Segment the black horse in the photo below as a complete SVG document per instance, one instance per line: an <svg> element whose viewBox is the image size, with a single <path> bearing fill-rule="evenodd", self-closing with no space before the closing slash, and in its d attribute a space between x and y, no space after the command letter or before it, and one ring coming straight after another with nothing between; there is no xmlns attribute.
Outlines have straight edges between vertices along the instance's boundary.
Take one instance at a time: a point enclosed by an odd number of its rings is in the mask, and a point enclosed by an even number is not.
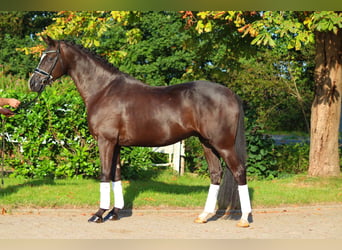
<svg viewBox="0 0 342 250"><path fill-rule="evenodd" d="M149 86L126 74L121 72L106 61L80 46L64 41L58 41L47 37L43 39L48 46L29 81L29 86L32 91L41 92L45 86L65 74L71 76L86 105L89 130L98 143L102 170L100 189L100 208L88 221L93 222L102 222L104 213L110 209L110 182L112 182L115 198L114 207L107 216L111 219L117 219L119 210L123 208L124 204L122 192L120 170L120 146L161 146L171 144L191 136L198 136L203 146L205 156L209 167L211 182L204 210L194 222L205 223L209 214L215 211L217 196L222 175L222 169L219 158L222 157L232 173L238 185L242 216L238 226L249 227L248 216L251 211L250 201L246 179L246 170L245 163L246 155L242 104L238 97L229 89L221 85L204 81L196 81L165 87L155 87Z"/></svg>

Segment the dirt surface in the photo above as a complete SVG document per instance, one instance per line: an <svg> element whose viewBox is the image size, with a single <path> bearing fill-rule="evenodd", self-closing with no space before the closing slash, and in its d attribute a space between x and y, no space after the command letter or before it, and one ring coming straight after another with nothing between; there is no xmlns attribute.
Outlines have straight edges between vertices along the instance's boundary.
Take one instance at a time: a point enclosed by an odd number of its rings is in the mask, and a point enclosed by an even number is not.
<svg viewBox="0 0 342 250"><path fill-rule="evenodd" d="M87 219L92 215L90 209L28 209L14 210L0 215L0 239L215 239L316 239L342 239L342 205L331 205L327 206L297 207L281 208L253 209L252 222L250 228L239 228L235 226L237 220L227 219L226 215L215 216L205 224L197 224L192 222L201 211L160 209L156 210L122 210L118 221L106 221L102 224L88 223Z"/></svg>

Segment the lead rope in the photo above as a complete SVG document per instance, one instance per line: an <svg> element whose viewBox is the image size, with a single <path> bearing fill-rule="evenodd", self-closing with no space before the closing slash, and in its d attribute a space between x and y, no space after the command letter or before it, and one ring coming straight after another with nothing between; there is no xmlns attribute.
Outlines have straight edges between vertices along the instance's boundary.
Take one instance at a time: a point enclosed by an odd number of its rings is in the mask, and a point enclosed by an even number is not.
<svg viewBox="0 0 342 250"><path fill-rule="evenodd" d="M2 146L1 155L2 159L1 162L2 167L2 171L1 184L3 188L4 186L4 159L5 143L4 133L5 127L5 117L2 117Z"/></svg>
<svg viewBox="0 0 342 250"><path fill-rule="evenodd" d="M18 114L20 110L24 109L28 107L37 101L37 100L40 96L44 89L44 88L39 92L38 92L37 96L33 99L30 101L26 103L22 103L17 109L13 111L16 114Z"/></svg>

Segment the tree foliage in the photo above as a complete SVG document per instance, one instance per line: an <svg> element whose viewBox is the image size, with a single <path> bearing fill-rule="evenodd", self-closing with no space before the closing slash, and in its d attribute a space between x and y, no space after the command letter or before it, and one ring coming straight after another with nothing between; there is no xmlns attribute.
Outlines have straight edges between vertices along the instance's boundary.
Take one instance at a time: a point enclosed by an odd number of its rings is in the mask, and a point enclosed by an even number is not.
<svg viewBox="0 0 342 250"><path fill-rule="evenodd" d="M234 24L243 37L248 35L253 37L252 44L274 47L281 44L286 44L288 49L294 49L299 50L304 46L314 43L314 32L324 32L331 31L336 34L342 27L342 13L333 11L321 11L317 12L309 11L262 11L258 12L252 11L245 12L241 11L205 11L197 13L187 12L182 18L194 20L200 18L196 25L196 29L199 33L206 32L212 32L212 27L215 26L217 20L225 20L229 24Z"/></svg>
<svg viewBox="0 0 342 250"><path fill-rule="evenodd" d="M40 52L43 48L43 46L38 45L34 38L36 33L42 30L52 22L53 12L27 11L2 11L0 14L0 43L1 45L0 62L1 73L6 75L9 74L17 75L23 77L27 77L31 69L36 66L35 63L36 54L28 52ZM26 51L28 53L22 53L22 51Z"/></svg>
<svg viewBox="0 0 342 250"><path fill-rule="evenodd" d="M248 116L248 129L259 132L254 141L261 145L256 148L251 146L255 154L255 172L274 175L275 165L270 169L264 169L265 159L258 159L257 152L265 153L267 159L272 160L272 144L267 144L267 151L263 150L262 136L259 128L261 124L268 130L307 130L309 117L310 105L313 93L313 48L304 44L312 38L302 38L296 30L303 30L309 34L309 27L318 26L318 19L306 19L312 16L312 12L241 12L237 11L223 12L178 12L170 11L150 12L128 11L63 11L56 13L31 13L32 29L13 27L13 32L25 34L22 38L8 32L3 44L9 44L4 51L6 55L0 59L5 61L5 74L21 74L25 76L36 66L40 53L45 47L39 39L40 36L49 35L56 39L64 39L80 44L101 55L121 70L151 85L168 85L188 81L203 79L214 81L229 87L239 94L245 102L247 116L253 112L253 119ZM294 25L289 22L281 22L281 18L306 20L306 25ZM291 43L295 49L297 39L300 44L300 50L288 49ZM9 59L17 61L11 64L11 70L7 70ZM44 121L55 121L52 115ZM24 21L12 24L22 26ZM265 46L251 46L251 43ZM140 153L132 152L132 157ZM56 105L49 105L52 109ZM281 29L276 25L282 25Z"/></svg>
<svg viewBox="0 0 342 250"><path fill-rule="evenodd" d="M236 11L220 12L214 11L207 11L194 14L193 12L185 12L183 18L187 19L187 23L193 24L197 17L201 18L196 25L196 29L199 33L206 32L212 32L213 25L217 20L224 20L234 24L243 37L249 36L253 38L251 44L272 48L276 47L299 50L311 44L315 44L316 48L315 67L315 97L312 105L311 128L311 140L309 174L317 176L336 176L340 175L340 171L338 147L338 133L341 111L341 102L340 93L342 90L342 80L341 71L342 65L340 56L341 52L342 18L342 12L327 11L313 12L275 11L246 12ZM298 93L297 83L294 81L297 93L298 101L302 104L301 97ZM255 19L251 20L252 15Z"/></svg>
<svg viewBox="0 0 342 250"><path fill-rule="evenodd" d="M13 37L17 37L22 38L26 36L35 35L35 33L39 32L54 21L52 19L55 14L54 12L36 11L0 11L0 38L2 39L5 34L9 34Z"/></svg>

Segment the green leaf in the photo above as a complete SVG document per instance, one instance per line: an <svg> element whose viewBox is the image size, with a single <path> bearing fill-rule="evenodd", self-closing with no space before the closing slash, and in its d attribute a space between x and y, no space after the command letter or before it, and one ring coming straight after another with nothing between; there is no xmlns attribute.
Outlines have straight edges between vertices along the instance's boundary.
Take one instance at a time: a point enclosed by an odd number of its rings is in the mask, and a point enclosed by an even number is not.
<svg viewBox="0 0 342 250"><path fill-rule="evenodd" d="M93 42L96 47L99 47L100 45L100 41L98 40L94 40Z"/></svg>
<svg viewBox="0 0 342 250"><path fill-rule="evenodd" d="M197 30L199 34L203 33L204 27L203 21L201 20L200 20L197 22L196 29Z"/></svg>
<svg viewBox="0 0 342 250"><path fill-rule="evenodd" d="M205 26L204 31L207 32L211 32L212 30L212 25L210 21L208 21L208 22Z"/></svg>

